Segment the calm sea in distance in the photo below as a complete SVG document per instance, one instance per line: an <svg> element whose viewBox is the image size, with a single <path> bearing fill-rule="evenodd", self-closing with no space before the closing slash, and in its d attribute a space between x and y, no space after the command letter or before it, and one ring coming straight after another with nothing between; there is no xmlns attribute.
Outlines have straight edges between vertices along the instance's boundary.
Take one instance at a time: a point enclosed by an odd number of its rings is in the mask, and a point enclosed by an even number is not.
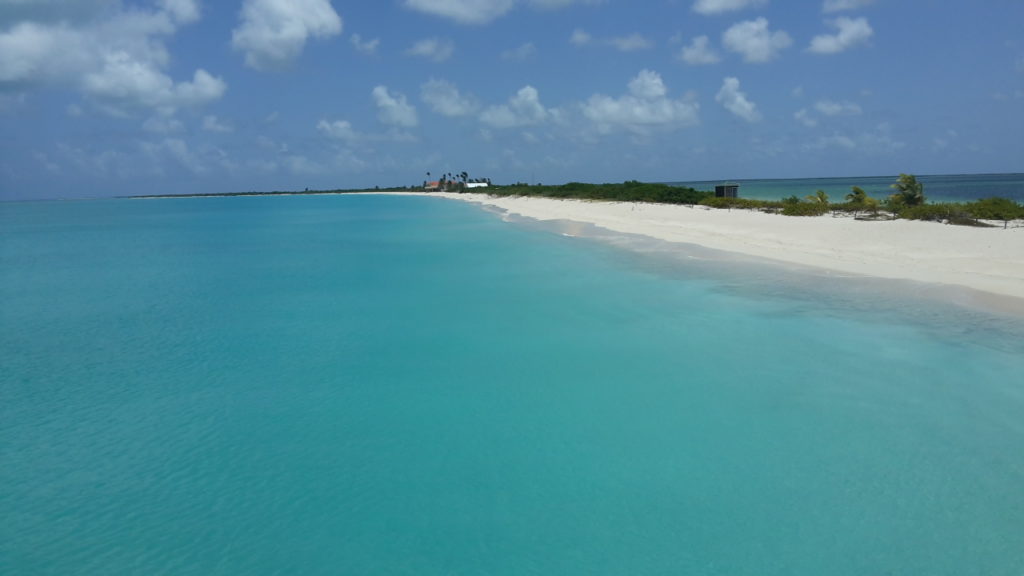
<svg viewBox="0 0 1024 576"><path fill-rule="evenodd" d="M0 203L0 574L236 575L289 574L885 575L1021 576L1024 566L1024 320L973 308L971 294L918 284L843 277L593 231L510 221L472 204L421 197L345 195ZM1018 237L1015 231L991 230L995 242Z"/></svg>
<svg viewBox="0 0 1024 576"><path fill-rule="evenodd" d="M871 196L883 200L893 193L891 186L896 180L896 176L861 177L741 180L731 180L740 185L740 196L758 199L777 200L794 195L801 199L823 189L833 202L842 202L853 186L859 186ZM973 174L969 175L920 175L917 180L923 183L926 196L930 201L947 202L967 202L989 197L1003 197L1024 203L1024 174ZM702 190L713 190L715 185L724 183L722 181L676 182Z"/></svg>

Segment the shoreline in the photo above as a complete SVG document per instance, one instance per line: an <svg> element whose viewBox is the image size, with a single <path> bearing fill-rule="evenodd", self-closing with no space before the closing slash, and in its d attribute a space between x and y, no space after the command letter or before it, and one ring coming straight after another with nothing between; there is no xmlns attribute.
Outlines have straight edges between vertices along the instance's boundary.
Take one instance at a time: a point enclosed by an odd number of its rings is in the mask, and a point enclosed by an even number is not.
<svg viewBox="0 0 1024 576"><path fill-rule="evenodd" d="M861 221L846 217L788 217L754 211L711 209L698 206L585 201L527 197L491 197L484 193L434 193L408 193L412 195L462 200L513 215L540 221L565 221L586 223L614 232L644 236L671 243L688 244L788 264L859 276L911 281L962 288L979 292L984 307L1024 315L1024 228L977 228L908 220Z"/></svg>

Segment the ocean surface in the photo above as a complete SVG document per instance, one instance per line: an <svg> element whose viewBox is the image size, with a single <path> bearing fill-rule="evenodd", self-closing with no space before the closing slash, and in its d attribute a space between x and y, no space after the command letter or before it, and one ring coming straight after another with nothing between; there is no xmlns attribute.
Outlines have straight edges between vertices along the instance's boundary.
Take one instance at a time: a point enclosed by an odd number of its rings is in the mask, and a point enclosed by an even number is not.
<svg viewBox="0 0 1024 576"><path fill-rule="evenodd" d="M740 184L740 196L754 199L777 200L794 195L802 199L820 189L825 191L833 202L842 202L853 186L859 186L870 195L882 201L895 191L890 187L897 179L897 175L890 176L784 179L731 180ZM917 180L924 184L925 197L931 202L968 202L989 197L1003 197L1024 203L1024 174L971 174L967 175L918 175ZM675 182L702 190L711 190L723 181Z"/></svg>
<svg viewBox="0 0 1024 576"><path fill-rule="evenodd" d="M583 230L510 221L467 203L415 197L352 195L0 203L0 574L161 575L343 574L834 575L1020 576L1024 569L1024 320L970 307L973 295L915 284L846 278Z"/></svg>

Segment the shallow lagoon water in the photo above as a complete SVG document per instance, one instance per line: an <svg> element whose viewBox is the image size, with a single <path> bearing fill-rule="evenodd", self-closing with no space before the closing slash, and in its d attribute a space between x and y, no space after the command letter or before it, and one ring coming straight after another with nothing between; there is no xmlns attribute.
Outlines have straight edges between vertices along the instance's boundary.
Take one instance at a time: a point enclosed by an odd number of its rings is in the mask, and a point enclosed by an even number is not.
<svg viewBox="0 0 1024 576"><path fill-rule="evenodd" d="M626 237L570 238L563 229L506 222L471 205L434 199L369 196L295 197L8 204L0 206L0 357L5 368L0 376L0 573L339 574L1020 574L1024 566L1024 390L1019 382L1024 359L1020 320L907 296L906 285L831 278L693 251L670 251Z"/></svg>

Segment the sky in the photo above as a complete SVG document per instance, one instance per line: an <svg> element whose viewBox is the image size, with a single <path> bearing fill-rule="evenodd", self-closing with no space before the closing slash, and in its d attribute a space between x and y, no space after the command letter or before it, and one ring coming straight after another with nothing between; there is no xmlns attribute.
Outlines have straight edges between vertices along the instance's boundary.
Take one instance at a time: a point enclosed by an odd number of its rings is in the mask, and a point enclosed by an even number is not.
<svg viewBox="0 0 1024 576"><path fill-rule="evenodd" d="M1024 3L1020 0L372 0L0 0L0 199L70 198L159 193L193 193L410 186L449 171L503 183L674 181L927 174L1024 172Z"/></svg>

